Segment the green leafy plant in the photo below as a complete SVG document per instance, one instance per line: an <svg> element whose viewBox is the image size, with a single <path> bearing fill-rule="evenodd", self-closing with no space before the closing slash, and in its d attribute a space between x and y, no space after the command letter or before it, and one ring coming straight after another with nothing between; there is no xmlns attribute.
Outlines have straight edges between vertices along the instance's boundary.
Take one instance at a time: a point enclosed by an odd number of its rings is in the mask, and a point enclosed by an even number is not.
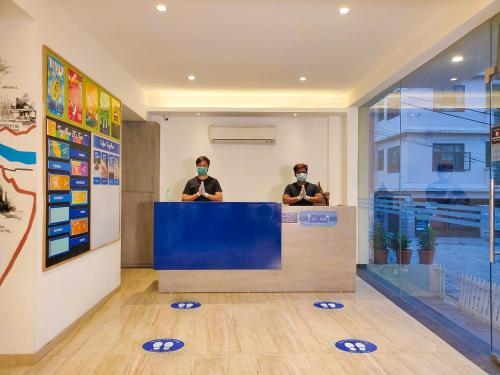
<svg viewBox="0 0 500 375"><path fill-rule="evenodd" d="M392 250L397 251L401 250L404 251L409 250L410 241L405 233L401 233L397 231L393 234L392 234L389 240L389 245Z"/></svg>
<svg viewBox="0 0 500 375"><path fill-rule="evenodd" d="M430 226L430 225L425 228L425 229L419 236L418 238L419 248L421 251L435 251L436 245L436 237L434 232Z"/></svg>
<svg viewBox="0 0 500 375"><path fill-rule="evenodd" d="M372 235L372 240L374 249L379 250L385 250L387 249L388 241L387 234L383 228L381 223L376 223L374 231Z"/></svg>

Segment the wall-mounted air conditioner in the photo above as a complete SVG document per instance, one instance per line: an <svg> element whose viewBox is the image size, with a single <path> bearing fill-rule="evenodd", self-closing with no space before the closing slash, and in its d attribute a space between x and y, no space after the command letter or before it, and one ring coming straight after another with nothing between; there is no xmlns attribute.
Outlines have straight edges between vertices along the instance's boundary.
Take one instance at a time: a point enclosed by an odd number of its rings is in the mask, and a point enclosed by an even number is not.
<svg viewBox="0 0 500 375"><path fill-rule="evenodd" d="M250 143L273 144L276 142L276 127L271 125L265 126L223 126L213 125L209 127L210 140L214 143Z"/></svg>

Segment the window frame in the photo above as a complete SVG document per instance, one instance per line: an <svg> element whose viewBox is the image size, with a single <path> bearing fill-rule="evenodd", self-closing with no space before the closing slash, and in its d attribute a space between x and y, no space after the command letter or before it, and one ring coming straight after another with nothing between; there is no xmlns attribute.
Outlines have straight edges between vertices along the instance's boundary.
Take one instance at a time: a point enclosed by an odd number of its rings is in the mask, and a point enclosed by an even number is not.
<svg viewBox="0 0 500 375"><path fill-rule="evenodd" d="M471 152L465 152L465 143L433 143L432 148L432 171L434 172L438 171L438 165L452 165L452 169L447 172L464 172L470 170L471 162ZM467 164L466 161L466 157L468 157Z"/></svg>
<svg viewBox="0 0 500 375"><path fill-rule="evenodd" d="M382 149L377 151L377 171L383 171L385 166L385 149Z"/></svg>
<svg viewBox="0 0 500 375"><path fill-rule="evenodd" d="M387 149L387 173L399 173L401 168L401 146L399 145L397 146L391 147ZM393 158L394 154L393 155L394 150L397 150L397 158ZM393 162L393 160L396 160L396 163Z"/></svg>

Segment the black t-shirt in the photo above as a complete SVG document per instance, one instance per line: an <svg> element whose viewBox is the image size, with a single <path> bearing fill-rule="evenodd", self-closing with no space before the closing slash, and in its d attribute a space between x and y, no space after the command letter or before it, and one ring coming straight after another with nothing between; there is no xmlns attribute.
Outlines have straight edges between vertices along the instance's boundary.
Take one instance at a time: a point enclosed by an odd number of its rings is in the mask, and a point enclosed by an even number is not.
<svg viewBox="0 0 500 375"><path fill-rule="evenodd" d="M208 176L207 179L203 180L199 179L198 177L194 177L187 182L183 192L183 194L191 195L195 194L199 191L201 183L203 181L206 193L213 195L217 192L222 192L222 190L218 180L212 177ZM198 196L195 201L208 201L209 199L203 196Z"/></svg>
<svg viewBox="0 0 500 375"><path fill-rule="evenodd" d="M284 195L288 195L291 197L298 197L302 188L298 183L293 183L286 186L284 193ZM305 186L306 195L313 198L316 194L320 193L320 189L317 185L307 182L306 181ZM313 203L304 199L303 199L295 203L290 204L290 206L312 206Z"/></svg>

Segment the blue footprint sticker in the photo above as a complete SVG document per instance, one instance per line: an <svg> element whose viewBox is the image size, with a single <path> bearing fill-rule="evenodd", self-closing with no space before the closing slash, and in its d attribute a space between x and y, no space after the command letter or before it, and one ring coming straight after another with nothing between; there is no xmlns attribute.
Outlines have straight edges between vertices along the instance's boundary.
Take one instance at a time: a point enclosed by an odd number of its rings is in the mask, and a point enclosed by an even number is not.
<svg viewBox="0 0 500 375"><path fill-rule="evenodd" d="M200 307L201 305L201 304L197 302L187 301L182 301L184 302L180 302L172 303L170 306L175 309L195 309Z"/></svg>
<svg viewBox="0 0 500 375"><path fill-rule="evenodd" d="M143 344L142 348L147 351L160 353L161 352L170 352L175 351L180 349L184 346L184 342L180 340L176 339L168 338L164 338L158 339L148 341Z"/></svg>
<svg viewBox="0 0 500 375"><path fill-rule="evenodd" d="M377 346L370 342L364 340L354 339L348 339L344 340L341 340L335 343L335 346L339 349L346 352L355 353L368 353L373 352L377 350Z"/></svg>
<svg viewBox="0 0 500 375"><path fill-rule="evenodd" d="M320 301L320 302L313 303L315 307L323 309L340 309L344 307L344 306L342 303L329 301Z"/></svg>

